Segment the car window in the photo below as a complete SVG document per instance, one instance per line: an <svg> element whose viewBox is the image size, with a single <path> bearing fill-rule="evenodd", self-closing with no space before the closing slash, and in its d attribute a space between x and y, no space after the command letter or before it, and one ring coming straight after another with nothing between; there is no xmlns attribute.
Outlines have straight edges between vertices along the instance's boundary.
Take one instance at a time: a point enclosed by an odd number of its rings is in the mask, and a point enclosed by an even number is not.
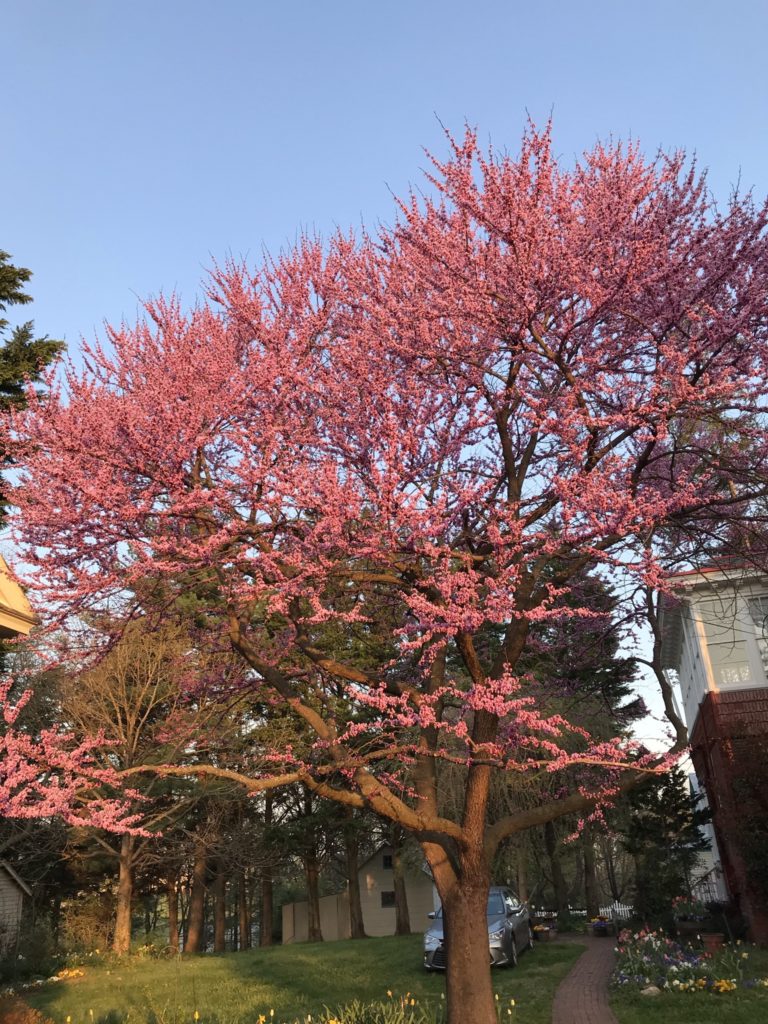
<svg viewBox="0 0 768 1024"><path fill-rule="evenodd" d="M517 910L520 906L519 902L509 893L490 892L488 897L487 910L487 916L500 916L508 912ZM434 912L434 919L442 919L442 908L440 905Z"/></svg>
<svg viewBox="0 0 768 1024"><path fill-rule="evenodd" d="M489 916L501 915L505 913L505 909L504 902L500 893L495 893L491 892L488 897L487 914Z"/></svg>
<svg viewBox="0 0 768 1024"><path fill-rule="evenodd" d="M520 905L516 899L512 895L512 894L508 892L504 894L504 901L506 913L515 912L519 909Z"/></svg>

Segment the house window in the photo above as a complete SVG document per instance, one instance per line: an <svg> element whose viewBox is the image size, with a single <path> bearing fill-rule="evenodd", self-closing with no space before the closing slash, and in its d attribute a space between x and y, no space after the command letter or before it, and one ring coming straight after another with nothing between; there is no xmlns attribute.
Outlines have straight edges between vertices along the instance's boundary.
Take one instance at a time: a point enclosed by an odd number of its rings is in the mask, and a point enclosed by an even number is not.
<svg viewBox="0 0 768 1024"><path fill-rule="evenodd" d="M381 907L386 908L395 907L395 891L381 891Z"/></svg>
<svg viewBox="0 0 768 1024"><path fill-rule="evenodd" d="M748 606L763 667L768 675L768 597L759 597L749 600Z"/></svg>
<svg viewBox="0 0 768 1024"><path fill-rule="evenodd" d="M393 858L392 854L383 854L383 869L393 869Z"/></svg>

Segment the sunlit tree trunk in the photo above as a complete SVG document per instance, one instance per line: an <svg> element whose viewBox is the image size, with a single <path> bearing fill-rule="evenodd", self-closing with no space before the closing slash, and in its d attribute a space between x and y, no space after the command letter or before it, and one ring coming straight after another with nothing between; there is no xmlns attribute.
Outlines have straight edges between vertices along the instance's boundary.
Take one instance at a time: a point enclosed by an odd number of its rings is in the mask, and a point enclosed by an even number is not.
<svg viewBox="0 0 768 1024"><path fill-rule="evenodd" d="M113 941L113 952L119 955L130 953L133 888L133 861L134 837L127 833L122 836L120 848L115 929Z"/></svg>
<svg viewBox="0 0 768 1024"><path fill-rule="evenodd" d="M195 848L189 908L187 939L184 952L201 953L204 948L206 873L207 869L207 851L204 843L198 839Z"/></svg>

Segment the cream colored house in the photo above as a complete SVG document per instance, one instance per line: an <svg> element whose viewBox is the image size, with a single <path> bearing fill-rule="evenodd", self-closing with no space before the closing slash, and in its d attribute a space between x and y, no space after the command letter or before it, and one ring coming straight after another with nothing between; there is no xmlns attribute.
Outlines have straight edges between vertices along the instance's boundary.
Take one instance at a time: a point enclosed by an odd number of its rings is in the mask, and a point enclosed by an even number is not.
<svg viewBox="0 0 768 1024"><path fill-rule="evenodd" d="M20 634L28 635L37 620L23 591L12 576L6 560L0 554L0 639L9 639ZM0 953L15 945L21 920L24 896L32 897L30 889L9 865L0 859Z"/></svg>
<svg viewBox="0 0 768 1024"><path fill-rule="evenodd" d="M0 954L13 948L16 942L22 915L24 896L31 897L32 893L27 885L5 861L0 860Z"/></svg>
<svg viewBox="0 0 768 1024"><path fill-rule="evenodd" d="M370 936L394 935L395 929L395 901L391 846L384 844L359 868L362 914L366 933ZM405 869L405 885L411 928L414 932L426 931L428 916L437 906L435 892L431 877L424 869ZM347 891L320 898L320 919L323 938L328 941L350 937L349 897ZM282 906L282 942L286 944L307 941L308 935L307 902L298 902Z"/></svg>
<svg viewBox="0 0 768 1024"><path fill-rule="evenodd" d="M19 585L13 578L7 563L0 554L0 639L8 639L20 634L27 636L37 620L23 591Z"/></svg>

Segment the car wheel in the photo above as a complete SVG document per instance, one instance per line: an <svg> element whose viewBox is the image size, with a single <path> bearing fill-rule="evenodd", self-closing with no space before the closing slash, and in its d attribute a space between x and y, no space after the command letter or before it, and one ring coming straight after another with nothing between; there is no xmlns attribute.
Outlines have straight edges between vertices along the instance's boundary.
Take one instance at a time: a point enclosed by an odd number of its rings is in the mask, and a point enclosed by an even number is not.
<svg viewBox="0 0 768 1024"><path fill-rule="evenodd" d="M534 946L535 940L533 930L529 924L528 931L528 942L527 949L532 950L536 947Z"/></svg>
<svg viewBox="0 0 768 1024"><path fill-rule="evenodd" d="M511 939L509 957L509 966L513 967L517 966L518 960L517 947L514 935Z"/></svg>

